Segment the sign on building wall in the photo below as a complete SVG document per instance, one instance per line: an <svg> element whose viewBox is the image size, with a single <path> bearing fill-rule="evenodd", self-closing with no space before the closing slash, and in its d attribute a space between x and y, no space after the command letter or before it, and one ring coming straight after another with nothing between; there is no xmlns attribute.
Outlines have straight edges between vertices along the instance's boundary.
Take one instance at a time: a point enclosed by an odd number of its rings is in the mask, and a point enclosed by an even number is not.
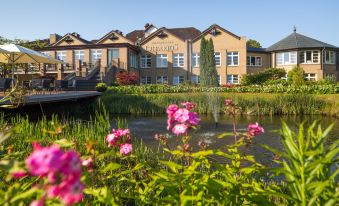
<svg viewBox="0 0 339 206"><path fill-rule="evenodd" d="M150 45L146 45L145 48L146 51L156 52L159 51L174 51L178 50L178 44L177 44L173 42L152 42L152 44Z"/></svg>

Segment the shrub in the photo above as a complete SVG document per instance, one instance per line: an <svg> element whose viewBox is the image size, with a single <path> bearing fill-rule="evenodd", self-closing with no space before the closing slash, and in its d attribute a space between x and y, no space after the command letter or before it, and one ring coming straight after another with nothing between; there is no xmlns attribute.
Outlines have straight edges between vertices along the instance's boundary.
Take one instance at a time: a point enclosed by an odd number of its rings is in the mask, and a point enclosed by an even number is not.
<svg viewBox="0 0 339 206"><path fill-rule="evenodd" d="M139 77L137 73L128 71L123 71L116 74L116 80L119 85L134 85L138 83Z"/></svg>
<svg viewBox="0 0 339 206"><path fill-rule="evenodd" d="M99 92L105 92L107 89L107 85L104 83L98 83L96 86L96 90Z"/></svg>
<svg viewBox="0 0 339 206"><path fill-rule="evenodd" d="M242 84L247 85L256 84L260 85L270 80L275 80L280 79L286 75L286 73L284 69L276 68L269 68L255 74L247 74L243 75L242 82Z"/></svg>
<svg viewBox="0 0 339 206"><path fill-rule="evenodd" d="M288 72L288 82L289 82L294 85L297 86L303 85L305 83L304 76L304 72L302 68L298 66L294 66L292 70Z"/></svg>

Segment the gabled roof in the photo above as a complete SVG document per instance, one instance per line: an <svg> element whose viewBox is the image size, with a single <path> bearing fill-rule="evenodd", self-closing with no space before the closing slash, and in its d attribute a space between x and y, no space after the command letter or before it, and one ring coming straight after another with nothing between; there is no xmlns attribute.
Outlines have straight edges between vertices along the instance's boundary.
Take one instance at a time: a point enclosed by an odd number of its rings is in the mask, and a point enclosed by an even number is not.
<svg viewBox="0 0 339 206"><path fill-rule="evenodd" d="M111 31L98 40L97 39L96 44L98 44L102 42L102 41L106 39L111 35L113 35L111 34L117 35L123 38L128 40L129 41L131 40L127 38L122 34L122 32L118 30L113 30Z"/></svg>
<svg viewBox="0 0 339 206"><path fill-rule="evenodd" d="M229 34L234 37L240 40L242 38L238 36L231 32L216 24L214 24L212 25L201 33L201 34L196 37L193 41L196 41L203 37L204 35L212 31L212 29L215 29L216 28L224 32Z"/></svg>
<svg viewBox="0 0 339 206"><path fill-rule="evenodd" d="M55 46L62 42L63 40L69 36L70 36L79 40L80 41L85 44L91 44L91 42L84 39L80 37L81 36L75 33L68 33L65 35L60 39L56 42L53 44L48 46Z"/></svg>
<svg viewBox="0 0 339 206"><path fill-rule="evenodd" d="M160 34L165 31L175 36L183 41L187 40L192 39L200 34L200 31L192 27L184 28L177 28L169 29L165 27L161 27L163 28L160 28L155 32L143 39L141 43L145 43L146 42L150 39L159 34Z"/></svg>
<svg viewBox="0 0 339 206"><path fill-rule="evenodd" d="M315 48L329 48L338 49L338 47L320 41L306 36L300 34L295 32L293 32L293 33L278 42L267 48L268 51L276 51L287 50L296 49Z"/></svg>
<svg viewBox="0 0 339 206"><path fill-rule="evenodd" d="M189 39L193 39L197 37L201 32L197 29L193 27L179 28L171 28L161 27L163 28L159 28L158 30L147 37L145 39L145 34L144 30L135 30L127 34L126 33L126 38L134 42L136 42L140 37L142 41L154 36L162 31L166 31L184 41Z"/></svg>

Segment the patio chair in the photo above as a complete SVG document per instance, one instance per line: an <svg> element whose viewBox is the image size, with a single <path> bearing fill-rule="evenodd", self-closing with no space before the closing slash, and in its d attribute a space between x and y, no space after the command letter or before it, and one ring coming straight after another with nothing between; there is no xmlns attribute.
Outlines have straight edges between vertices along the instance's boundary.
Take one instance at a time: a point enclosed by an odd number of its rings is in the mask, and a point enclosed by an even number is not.
<svg viewBox="0 0 339 206"><path fill-rule="evenodd" d="M50 93L52 88L51 87L52 80L50 79L42 79L42 89L45 93L45 91L50 91Z"/></svg>
<svg viewBox="0 0 339 206"><path fill-rule="evenodd" d="M3 90L4 93L11 88L11 82L14 80L10 78L0 78L0 90Z"/></svg>

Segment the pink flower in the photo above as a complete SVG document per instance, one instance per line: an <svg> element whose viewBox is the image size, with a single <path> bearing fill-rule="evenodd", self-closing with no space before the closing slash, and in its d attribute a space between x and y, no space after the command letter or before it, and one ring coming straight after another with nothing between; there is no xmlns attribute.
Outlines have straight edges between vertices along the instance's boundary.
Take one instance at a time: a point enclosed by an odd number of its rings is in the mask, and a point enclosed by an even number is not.
<svg viewBox="0 0 339 206"><path fill-rule="evenodd" d="M35 200L29 204L31 205L29 206L43 206L45 201L45 199L43 198L40 200Z"/></svg>
<svg viewBox="0 0 339 206"><path fill-rule="evenodd" d="M11 173L11 174L15 179L19 179L27 175L28 174L24 171L19 171L15 172Z"/></svg>
<svg viewBox="0 0 339 206"><path fill-rule="evenodd" d="M189 112L188 110L184 108L181 108L177 110L174 115L174 119L180 123L185 123L188 119L189 121Z"/></svg>
<svg viewBox="0 0 339 206"><path fill-rule="evenodd" d="M117 139L118 139L115 134L108 134L106 137L106 141L107 141L109 145L114 146L116 146Z"/></svg>
<svg viewBox="0 0 339 206"><path fill-rule="evenodd" d="M171 118L167 119L167 130L171 130L170 129L172 125L175 121Z"/></svg>
<svg viewBox="0 0 339 206"><path fill-rule="evenodd" d="M48 174L49 172L53 171L57 171L63 166L61 158L62 158L63 153L57 145L53 145L49 147L42 147L36 143L35 144L33 153L27 158L25 162L29 172L33 175L38 176L43 176Z"/></svg>
<svg viewBox="0 0 339 206"><path fill-rule="evenodd" d="M195 108L197 106L193 103L189 102L184 102L180 104L185 107L187 110L191 110Z"/></svg>
<svg viewBox="0 0 339 206"><path fill-rule="evenodd" d="M177 135L181 135L186 133L188 129L188 126L184 124L179 124L175 125L172 129L172 132Z"/></svg>
<svg viewBox="0 0 339 206"><path fill-rule="evenodd" d="M178 109L178 106L176 104L172 104L170 105L169 105L166 111L166 113L167 113L169 118L172 118L174 114Z"/></svg>
<svg viewBox="0 0 339 206"><path fill-rule="evenodd" d="M188 123L191 125L195 126L199 124L200 120L198 114L195 112L190 112L189 115Z"/></svg>
<svg viewBox="0 0 339 206"><path fill-rule="evenodd" d="M117 130L112 129L112 134L115 134L116 137L119 137L124 136L130 133L129 130L130 129L122 129L120 128Z"/></svg>
<svg viewBox="0 0 339 206"><path fill-rule="evenodd" d="M72 178L62 182L59 187L59 191L57 192L60 197L62 201L65 205L71 205L81 201L83 197L83 191L85 187L80 181L80 179L76 178Z"/></svg>
<svg viewBox="0 0 339 206"><path fill-rule="evenodd" d="M232 100L230 99L226 99L225 101L225 105L228 106L230 106L232 104Z"/></svg>
<svg viewBox="0 0 339 206"><path fill-rule="evenodd" d="M60 189L58 185L53 185L49 187L48 188L47 193L49 198L53 198L58 196L60 193Z"/></svg>
<svg viewBox="0 0 339 206"><path fill-rule="evenodd" d="M93 161L92 157L90 157L87 159L82 161L82 166L88 167L92 165Z"/></svg>
<svg viewBox="0 0 339 206"><path fill-rule="evenodd" d="M67 151L63 156L62 158L65 164L64 165L61 171L62 171L62 173L67 175L80 174L81 172L81 160L77 152L70 150L72 151Z"/></svg>
<svg viewBox="0 0 339 206"><path fill-rule="evenodd" d="M258 123L254 123L256 124L249 124L248 127L248 131L250 135L255 136L264 132L263 126L262 128Z"/></svg>
<svg viewBox="0 0 339 206"><path fill-rule="evenodd" d="M123 155L129 155L132 151L132 144L127 143L125 144L121 144L120 147L120 154Z"/></svg>

